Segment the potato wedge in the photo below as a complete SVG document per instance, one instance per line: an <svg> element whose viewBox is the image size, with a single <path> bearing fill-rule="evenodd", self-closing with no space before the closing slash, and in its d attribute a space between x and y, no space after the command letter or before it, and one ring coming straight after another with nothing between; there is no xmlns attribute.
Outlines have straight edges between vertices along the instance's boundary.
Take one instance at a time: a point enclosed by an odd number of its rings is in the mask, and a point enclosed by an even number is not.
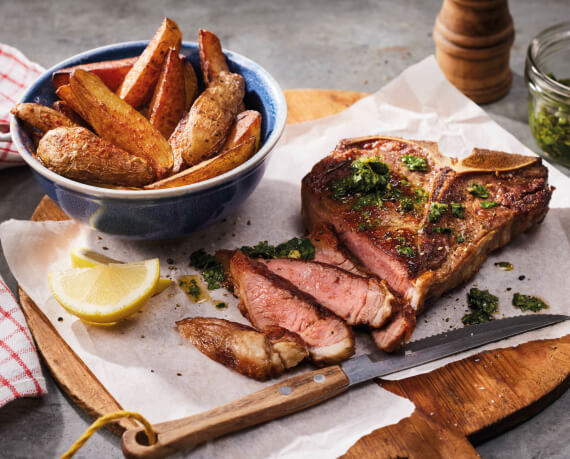
<svg viewBox="0 0 570 459"><path fill-rule="evenodd" d="M185 57L181 56L180 58L183 64L184 79L185 85L185 111L189 110L197 97L199 93L199 89L197 77L193 67L190 61L188 61Z"/></svg>
<svg viewBox="0 0 570 459"><path fill-rule="evenodd" d="M150 104L148 110L148 117L150 124L160 131L163 136L167 138L171 135L183 115L185 110L186 96L185 81L182 62L179 57L177 51L171 47L166 57Z"/></svg>
<svg viewBox="0 0 570 459"><path fill-rule="evenodd" d="M40 140L37 151L37 155L46 166L58 174L74 180L101 183L110 183L126 186L139 186L148 183L154 179L154 173L149 163L144 159L131 154L100 138L84 127L60 127L49 131Z"/></svg>
<svg viewBox="0 0 570 459"><path fill-rule="evenodd" d="M131 69L127 74L117 92L118 96L134 107L137 108L147 103L151 99L155 85L158 79L161 69L163 61L170 48L175 48L177 53L180 51L181 46L182 34L176 22L168 18L164 18L163 22L146 48Z"/></svg>
<svg viewBox="0 0 570 459"><path fill-rule="evenodd" d="M107 88L100 78L93 74L77 68L73 73L70 80L70 85L73 93L87 117L88 122L99 136L130 153L143 158L149 162L158 178L163 178L171 171L173 163L173 156L171 148L166 139L150 124L146 118L131 106Z"/></svg>
<svg viewBox="0 0 570 459"><path fill-rule="evenodd" d="M204 29L199 29L198 34L199 53L204 82L206 86L216 79L222 71L229 72L229 68L218 37L213 33Z"/></svg>
<svg viewBox="0 0 570 459"><path fill-rule="evenodd" d="M244 111L238 114L229 134L228 138L221 150L221 152L231 149L238 145L250 137L254 137L256 141L255 148L256 152L259 148L261 132L261 122L262 118L259 112L252 110Z"/></svg>
<svg viewBox="0 0 570 459"><path fill-rule="evenodd" d="M80 116L83 120L87 121L87 115L84 111L82 107L79 103L72 90L70 85L63 85L56 90L56 95L68 104L70 108Z"/></svg>
<svg viewBox="0 0 570 459"><path fill-rule="evenodd" d="M87 127L86 123L66 102L62 100L57 100L59 101L54 102L52 106L53 109L59 112L68 118L77 125L80 126Z"/></svg>
<svg viewBox="0 0 570 459"><path fill-rule="evenodd" d="M182 157L187 166L193 166L204 160L216 155L224 144L237 114L239 106L243 99L245 91L245 84L242 75L226 72L222 72L196 100L187 114L180 122L169 140L175 157Z"/></svg>
<svg viewBox="0 0 570 459"><path fill-rule="evenodd" d="M63 114L49 107L35 103L19 103L12 107L11 112L13 114L20 119L28 123L43 133L58 127L73 127L77 125Z"/></svg>
<svg viewBox="0 0 570 459"><path fill-rule="evenodd" d="M183 171L179 173L145 186L144 188L148 190L178 187L195 183L209 179L218 176L231 170L243 163L255 153L255 145L256 141L254 137L250 137L237 146L199 164Z"/></svg>
<svg viewBox="0 0 570 459"><path fill-rule="evenodd" d="M108 86L110 90L115 91L119 88L125 77L139 57L133 57L122 59L98 62L63 68L52 73L52 81L56 89L69 83L69 79L72 72L78 68L94 73Z"/></svg>

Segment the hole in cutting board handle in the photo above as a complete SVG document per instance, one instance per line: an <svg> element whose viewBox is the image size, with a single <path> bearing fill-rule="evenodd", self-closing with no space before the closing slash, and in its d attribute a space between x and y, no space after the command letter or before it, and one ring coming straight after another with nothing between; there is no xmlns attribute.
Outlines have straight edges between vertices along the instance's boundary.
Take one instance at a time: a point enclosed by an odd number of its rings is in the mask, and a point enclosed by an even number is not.
<svg viewBox="0 0 570 459"><path fill-rule="evenodd" d="M142 431L137 432L135 436L135 439L138 444L144 446L150 446L149 440L147 435L145 431L141 430Z"/></svg>

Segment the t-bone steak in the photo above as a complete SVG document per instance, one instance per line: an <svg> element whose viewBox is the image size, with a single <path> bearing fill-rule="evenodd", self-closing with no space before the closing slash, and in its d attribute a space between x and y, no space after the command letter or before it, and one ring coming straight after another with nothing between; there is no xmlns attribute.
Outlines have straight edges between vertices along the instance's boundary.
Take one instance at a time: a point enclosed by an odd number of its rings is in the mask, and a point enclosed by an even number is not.
<svg viewBox="0 0 570 459"><path fill-rule="evenodd" d="M394 350L408 339L415 324L415 316L427 301L460 284L475 274L490 252L505 245L514 237L542 220L546 215L552 190L547 181L547 171L540 158L474 148L470 156L462 160L446 157L440 153L435 143L380 136L342 140L334 151L315 165L302 181L302 213L305 224L310 231L325 224L330 225L344 246L365 269L384 280L403 301L402 309L395 308L391 319L384 327L372 332L376 344L386 350Z"/></svg>

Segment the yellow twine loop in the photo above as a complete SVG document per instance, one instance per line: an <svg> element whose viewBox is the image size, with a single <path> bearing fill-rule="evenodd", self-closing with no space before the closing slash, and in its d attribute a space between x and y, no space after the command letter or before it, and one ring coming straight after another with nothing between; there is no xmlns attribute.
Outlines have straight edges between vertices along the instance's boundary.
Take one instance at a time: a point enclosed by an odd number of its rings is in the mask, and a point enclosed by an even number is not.
<svg viewBox="0 0 570 459"><path fill-rule="evenodd" d="M151 424L139 413L127 411L118 411L116 412L110 413L100 417L87 428L85 432L81 435L69 449L69 450L62 455L60 459L68 459L72 457L87 441L96 431L105 425L118 419L127 417L129 418L133 418L141 423L144 427L150 445L156 444L157 436Z"/></svg>

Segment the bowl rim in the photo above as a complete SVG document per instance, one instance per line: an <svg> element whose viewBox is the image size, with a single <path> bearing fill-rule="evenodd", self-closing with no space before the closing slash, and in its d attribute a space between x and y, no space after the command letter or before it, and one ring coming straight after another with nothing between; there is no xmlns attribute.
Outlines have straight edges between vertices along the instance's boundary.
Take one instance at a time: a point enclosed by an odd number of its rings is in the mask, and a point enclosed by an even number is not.
<svg viewBox="0 0 570 459"><path fill-rule="evenodd" d="M23 159L34 171L60 186L69 190L99 198L112 198L134 200L142 200L178 197L216 188L218 186L231 181L237 176L244 175L264 161L281 136L285 127L287 118L287 104L282 88L272 75L260 65L254 61L238 53L223 48L224 54L233 61L255 68L270 84L271 92L275 97L277 108L274 128L260 149L249 159L235 168L216 177L193 184L172 188L152 190L116 190L82 183L62 176L52 171L38 161L25 146L20 137L17 118L11 113L10 129L12 140ZM26 100L36 88L40 79L48 78L56 70L73 65L79 65L75 61L91 58L95 54L116 49L122 47L146 46L150 40L133 41L121 42L94 48L77 54L66 59L51 67L41 74L24 93L19 102ZM182 54L185 48L198 49L198 43L183 41L181 49Z"/></svg>

